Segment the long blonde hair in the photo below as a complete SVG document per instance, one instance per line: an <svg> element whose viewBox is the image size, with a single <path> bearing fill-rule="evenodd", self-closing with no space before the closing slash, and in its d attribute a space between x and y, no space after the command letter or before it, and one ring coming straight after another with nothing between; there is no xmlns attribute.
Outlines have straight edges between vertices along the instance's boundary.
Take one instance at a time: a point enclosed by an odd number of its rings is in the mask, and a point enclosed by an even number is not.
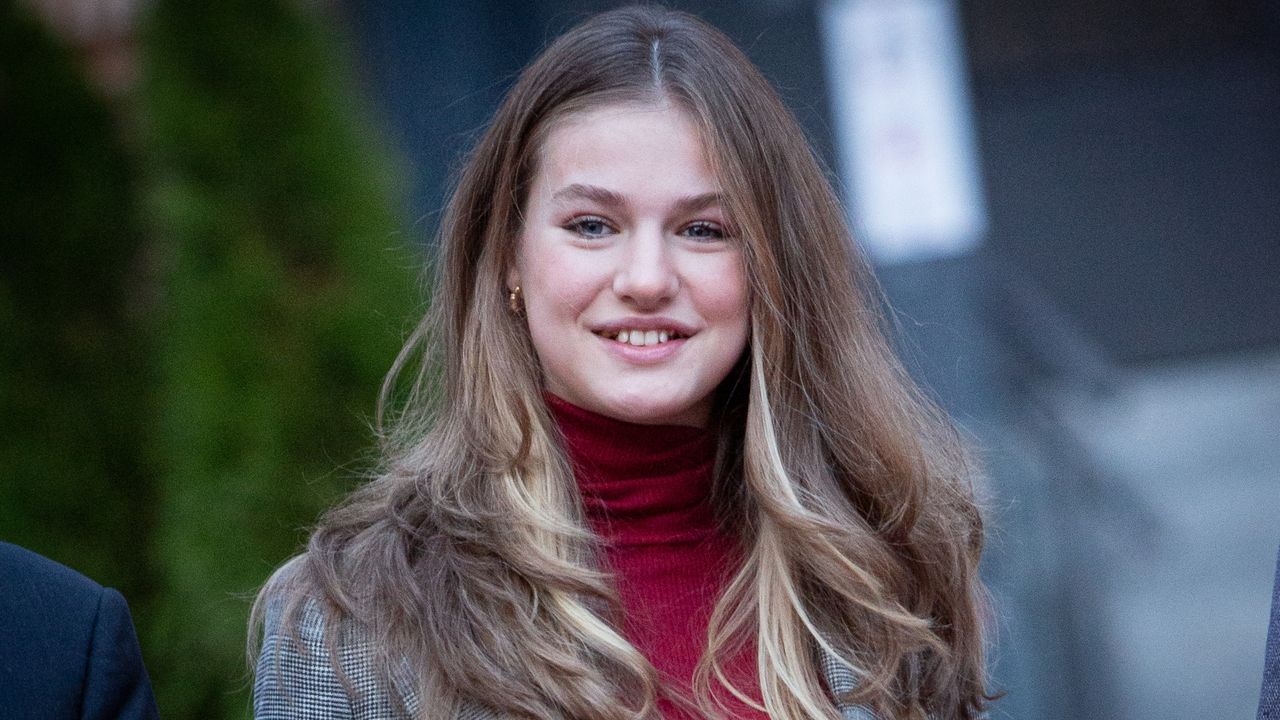
<svg viewBox="0 0 1280 720"><path fill-rule="evenodd" d="M308 599L318 601L333 627L355 627L371 638L384 679L397 668L411 667L423 707L450 709L465 699L518 717L614 720L653 717L660 684L651 665L619 632L616 592L598 563L598 542L584 521L578 490L542 396L540 369L523 320L507 310L503 278L514 257L522 204L548 127L569 114L613 102L674 101L698 124L740 239L752 294L750 348L716 394L718 457L713 501L741 540L746 559L719 600L695 680L695 702L709 716L719 712L711 687L727 681L722 659L754 643L762 702L772 718L839 718L817 660L834 657L857 677L857 688L841 701L868 703L881 718L974 718L984 706L982 588L977 572L983 531L971 488L972 468L950 422L913 385L885 343L877 287L851 240L838 202L799 127L762 75L724 35L691 15L655 7L630 7L597 15L560 37L520 76L464 167L442 221L431 307L384 383L380 414L390 420L379 473L323 517L303 553L269 580L254 608L260 623L267 599L283 597L287 619Z"/></svg>

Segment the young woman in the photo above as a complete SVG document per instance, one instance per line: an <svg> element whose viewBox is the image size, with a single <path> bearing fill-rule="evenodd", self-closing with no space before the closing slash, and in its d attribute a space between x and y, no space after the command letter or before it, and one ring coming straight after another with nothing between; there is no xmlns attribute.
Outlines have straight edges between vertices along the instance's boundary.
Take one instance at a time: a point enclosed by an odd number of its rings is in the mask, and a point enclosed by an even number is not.
<svg viewBox="0 0 1280 720"><path fill-rule="evenodd" d="M836 199L798 126L763 77L721 33L689 15L646 6L599 14L560 38L522 74L467 163L442 224L432 307L388 377L385 402L405 367L416 366L416 381L397 414L380 474L323 517L305 552L275 573L255 606L255 623L265 623L255 686L257 717L458 718L974 718L985 701L978 565L982 536L965 455L948 421L916 391L891 354L880 331L875 284L858 257Z"/></svg>

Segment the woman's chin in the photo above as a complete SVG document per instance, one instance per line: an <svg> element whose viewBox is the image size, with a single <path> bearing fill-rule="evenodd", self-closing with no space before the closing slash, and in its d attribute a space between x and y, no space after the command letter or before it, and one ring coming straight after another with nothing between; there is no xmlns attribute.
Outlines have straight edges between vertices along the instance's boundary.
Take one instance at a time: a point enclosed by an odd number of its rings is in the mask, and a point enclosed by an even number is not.
<svg viewBox="0 0 1280 720"><path fill-rule="evenodd" d="M705 427L709 414L709 403L700 402L686 403L633 398L611 403L600 412L606 415L621 420L638 424L665 425L685 425L695 427Z"/></svg>

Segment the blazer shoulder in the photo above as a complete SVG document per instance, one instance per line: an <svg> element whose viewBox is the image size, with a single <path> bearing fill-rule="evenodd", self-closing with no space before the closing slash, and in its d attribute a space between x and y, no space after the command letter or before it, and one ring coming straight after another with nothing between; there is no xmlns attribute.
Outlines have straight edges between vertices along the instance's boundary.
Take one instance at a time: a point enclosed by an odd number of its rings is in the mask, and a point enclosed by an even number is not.
<svg viewBox="0 0 1280 720"><path fill-rule="evenodd" d="M378 670L376 646L366 633L355 624L334 619L317 599L307 598L298 601L296 608L290 609L284 596L267 599L261 648L254 669L254 720L315 719L389 720L414 717L418 710L417 695L393 678L391 688Z"/></svg>
<svg viewBox="0 0 1280 720"><path fill-rule="evenodd" d="M88 666L83 683L83 717L88 719L143 720L157 720L158 713L150 681L146 671L133 623L124 597L113 589L107 588L102 592L90 649Z"/></svg>
<svg viewBox="0 0 1280 720"><path fill-rule="evenodd" d="M406 661L391 667L390 678L385 678L376 670L377 650L366 632L352 623L333 620L320 602L311 598L302 599L293 613L286 612L287 599L273 596L267 602L261 651L255 667L254 720L281 720L285 718L301 720L405 720L421 717L421 699L414 682L414 674ZM448 713L454 720L500 720L501 715L486 706L464 699Z"/></svg>
<svg viewBox="0 0 1280 720"><path fill-rule="evenodd" d="M64 597L70 595L85 599L91 608L95 607L104 587L80 573L62 564L19 546L0 541L0 584L9 592L49 593Z"/></svg>
<svg viewBox="0 0 1280 720"><path fill-rule="evenodd" d="M62 707L83 718L151 719L156 716L154 700L126 602L118 592L106 588L70 568L10 543L0 543L0 634L6 641L0 644L0 707L7 707L23 698L25 704L53 709ZM33 665L28 660L37 655L42 662Z"/></svg>

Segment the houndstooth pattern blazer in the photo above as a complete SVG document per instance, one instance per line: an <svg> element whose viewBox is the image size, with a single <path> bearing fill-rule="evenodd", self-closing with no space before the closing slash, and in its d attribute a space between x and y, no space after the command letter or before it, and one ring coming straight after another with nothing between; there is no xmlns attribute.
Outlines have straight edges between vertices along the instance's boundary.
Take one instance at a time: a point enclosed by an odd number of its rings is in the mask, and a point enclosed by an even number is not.
<svg viewBox="0 0 1280 720"><path fill-rule="evenodd" d="M338 642L339 662L355 693L349 694L332 667L326 642L323 613L313 601L303 607L297 630L300 646L281 625L281 608L279 602L270 606L266 615L263 643L255 674L254 693L254 716L256 720L404 720L424 718L419 696L410 681L394 678L390 691L377 681L371 660L373 652L369 643L349 633ZM822 659L822 670L830 690L837 695L852 690L856 681L852 672L829 656ZM451 720L502 720L494 710L472 703L463 705ZM840 705L843 720L876 720L876 716L862 706Z"/></svg>

